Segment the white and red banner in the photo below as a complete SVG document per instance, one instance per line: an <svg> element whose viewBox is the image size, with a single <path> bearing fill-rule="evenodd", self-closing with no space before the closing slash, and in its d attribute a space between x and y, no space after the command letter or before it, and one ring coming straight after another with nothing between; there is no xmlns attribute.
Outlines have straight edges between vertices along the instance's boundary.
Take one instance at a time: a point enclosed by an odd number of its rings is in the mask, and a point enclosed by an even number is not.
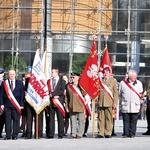
<svg viewBox="0 0 150 150"><path fill-rule="evenodd" d="M46 77L46 79L49 79L50 77L51 68L50 63L48 58L48 54L46 49L43 54L42 60L42 64L44 71L44 73Z"/></svg>
<svg viewBox="0 0 150 150"><path fill-rule="evenodd" d="M49 98L49 94L48 90L47 81L45 76L43 67L41 61L41 60L39 56L39 51L37 50L35 55L33 64L32 69L31 75L30 77L28 86L26 95L26 99L29 104L33 107L37 114L39 114L45 107L49 105L50 101Z"/></svg>

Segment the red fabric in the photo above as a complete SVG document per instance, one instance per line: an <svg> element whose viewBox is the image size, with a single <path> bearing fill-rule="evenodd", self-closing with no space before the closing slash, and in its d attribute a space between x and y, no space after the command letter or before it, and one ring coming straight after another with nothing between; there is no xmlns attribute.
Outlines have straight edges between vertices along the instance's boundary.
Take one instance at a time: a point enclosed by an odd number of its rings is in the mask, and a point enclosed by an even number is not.
<svg viewBox="0 0 150 150"><path fill-rule="evenodd" d="M109 54L107 47L104 49L104 51L103 56L100 67L100 72L102 72L105 67L109 67L112 68L112 67Z"/></svg>
<svg viewBox="0 0 150 150"><path fill-rule="evenodd" d="M79 84L82 89L89 94L89 95L92 99L96 99L98 97L99 93L98 84L99 86L98 71L98 65L97 50L96 43L94 40L92 47L90 55L87 61L83 71L80 77Z"/></svg>

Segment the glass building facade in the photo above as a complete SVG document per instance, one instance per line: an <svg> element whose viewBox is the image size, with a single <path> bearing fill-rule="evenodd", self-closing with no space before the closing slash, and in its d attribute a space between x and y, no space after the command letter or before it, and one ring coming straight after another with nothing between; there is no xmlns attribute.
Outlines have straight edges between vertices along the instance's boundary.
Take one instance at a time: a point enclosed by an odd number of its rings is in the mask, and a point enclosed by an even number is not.
<svg viewBox="0 0 150 150"><path fill-rule="evenodd" d="M81 73L90 52L93 40L93 35L97 35L97 45L99 61L101 60L106 43L107 44L115 77L120 81L129 69L136 69L140 79L145 83L150 76L150 9L150 0L73 0L1 0L0 1L0 67L6 69L13 67L21 74L27 71L32 64L37 46L40 49L41 57L45 49L47 50L49 63L50 68L57 67L59 68L61 73L70 73L71 71L75 71ZM107 43L106 42L106 37L108 37Z"/></svg>

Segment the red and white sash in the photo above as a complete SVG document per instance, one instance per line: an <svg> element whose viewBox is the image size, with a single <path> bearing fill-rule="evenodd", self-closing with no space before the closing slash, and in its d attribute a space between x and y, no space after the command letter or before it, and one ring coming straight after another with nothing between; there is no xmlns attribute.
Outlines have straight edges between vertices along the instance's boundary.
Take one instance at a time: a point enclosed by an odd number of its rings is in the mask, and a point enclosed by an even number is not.
<svg viewBox="0 0 150 150"><path fill-rule="evenodd" d="M12 92L9 85L8 80L5 80L4 83L4 87L7 95L9 99L14 106L19 112L21 115L21 108L18 102L12 93Z"/></svg>
<svg viewBox="0 0 150 150"><path fill-rule="evenodd" d="M65 118L66 115L65 110L63 105L61 104L63 103L60 103L59 99L52 98L52 100L53 102L62 114ZM49 92L52 93L53 90L52 85L52 80L49 79L47 83L48 85Z"/></svg>
<svg viewBox="0 0 150 150"><path fill-rule="evenodd" d="M110 97L113 101L114 99L113 95L111 91L106 85L102 83L101 79L99 79L101 88L106 92L107 92L107 93Z"/></svg>
<svg viewBox="0 0 150 150"><path fill-rule="evenodd" d="M84 96L85 100L85 104L88 115L91 116L91 99L89 95L87 94Z"/></svg>
<svg viewBox="0 0 150 150"><path fill-rule="evenodd" d="M128 87L129 89L130 87L130 91L131 90L135 93L136 93L139 98L141 99L141 95L144 93L141 92L139 93L136 88L127 82L128 81L124 79L123 81Z"/></svg>
<svg viewBox="0 0 150 150"><path fill-rule="evenodd" d="M85 98L83 96L80 91L76 86L70 84L68 85L69 87L78 98L83 104L88 113L88 115L91 115L91 110L89 104L89 102L88 95L85 96ZM86 100L85 99L86 97Z"/></svg>
<svg viewBox="0 0 150 150"><path fill-rule="evenodd" d="M47 81L49 93L51 93L53 90L52 84L52 80L50 79Z"/></svg>

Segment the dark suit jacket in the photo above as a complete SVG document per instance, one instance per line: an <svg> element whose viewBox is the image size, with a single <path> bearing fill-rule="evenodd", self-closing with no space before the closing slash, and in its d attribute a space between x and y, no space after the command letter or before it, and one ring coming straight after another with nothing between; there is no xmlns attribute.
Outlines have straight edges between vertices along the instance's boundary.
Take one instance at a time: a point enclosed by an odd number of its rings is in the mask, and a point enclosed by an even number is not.
<svg viewBox="0 0 150 150"><path fill-rule="evenodd" d="M52 93L52 97L57 96L59 96L59 100L63 105L64 103L64 93L66 85L65 79L64 81L61 77L60 77L58 81L54 91Z"/></svg>
<svg viewBox="0 0 150 150"><path fill-rule="evenodd" d="M23 82L19 80L16 80L15 83L15 87L12 93L13 93L14 96L20 105L20 106L24 107L24 91ZM5 91L4 84L3 85L4 81L1 86L0 93L0 105L4 105L6 107L14 107L14 106L9 99Z"/></svg>

